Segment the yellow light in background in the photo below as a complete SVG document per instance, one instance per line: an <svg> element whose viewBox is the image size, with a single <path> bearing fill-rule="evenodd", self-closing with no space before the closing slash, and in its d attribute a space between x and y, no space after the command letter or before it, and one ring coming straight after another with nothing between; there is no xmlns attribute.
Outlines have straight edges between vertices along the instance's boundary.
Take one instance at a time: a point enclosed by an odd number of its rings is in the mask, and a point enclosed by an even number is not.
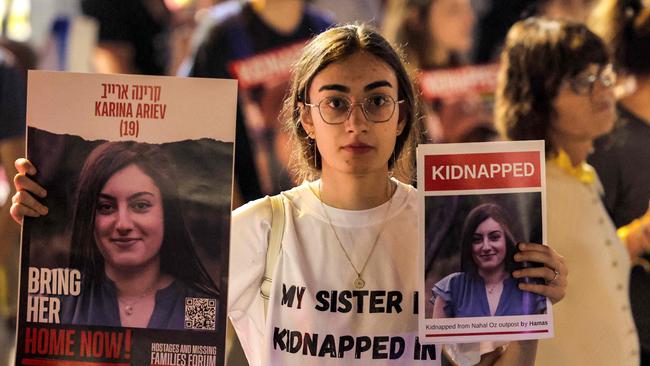
<svg viewBox="0 0 650 366"><path fill-rule="evenodd" d="M6 0L0 0L0 25L3 25L4 23L5 16L6 10L7 5Z"/></svg>
<svg viewBox="0 0 650 366"><path fill-rule="evenodd" d="M31 8L31 4L30 0L14 0L10 2L11 6L11 9L7 9L7 5L9 4L8 0L0 0L0 22L4 22L7 15L6 11L8 10L7 28L6 29L7 33L3 35L10 39L18 41L27 41L31 35L32 31L29 19Z"/></svg>
<svg viewBox="0 0 650 366"><path fill-rule="evenodd" d="M165 0L165 3L168 8L172 11L173 11L186 7L190 5L195 1L193 0Z"/></svg>

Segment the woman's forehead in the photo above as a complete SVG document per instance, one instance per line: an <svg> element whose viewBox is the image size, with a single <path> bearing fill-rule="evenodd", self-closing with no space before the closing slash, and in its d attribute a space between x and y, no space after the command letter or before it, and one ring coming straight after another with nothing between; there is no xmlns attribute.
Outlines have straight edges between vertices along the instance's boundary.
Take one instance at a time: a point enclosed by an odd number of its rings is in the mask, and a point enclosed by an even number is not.
<svg viewBox="0 0 650 366"><path fill-rule="evenodd" d="M380 58L367 52L358 52L352 55L328 65L315 75L310 86L310 92L318 91L322 85L330 84L334 84L346 86L351 90L362 89L369 85L382 81L386 81L393 88L397 91L397 77L395 72L389 64Z"/></svg>

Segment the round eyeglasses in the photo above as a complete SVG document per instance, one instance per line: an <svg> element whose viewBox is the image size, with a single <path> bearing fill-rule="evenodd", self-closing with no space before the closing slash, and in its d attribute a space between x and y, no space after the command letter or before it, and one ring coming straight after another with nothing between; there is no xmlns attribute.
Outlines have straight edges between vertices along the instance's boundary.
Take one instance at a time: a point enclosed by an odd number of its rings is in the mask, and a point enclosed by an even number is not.
<svg viewBox="0 0 650 366"><path fill-rule="evenodd" d="M350 116L354 107L357 105L361 106L362 112L367 120L374 123L381 123L386 122L391 119L396 109L396 105L404 102L404 100L396 100L389 95L381 94L376 94L364 98L361 102L355 103L344 97L340 96L333 96L327 97L321 100L316 104L304 103L306 107L316 107L323 121L328 124L340 124L346 121Z"/></svg>
<svg viewBox="0 0 650 366"><path fill-rule="evenodd" d="M573 78L569 79L569 86L574 93L578 95L591 95L593 92L595 84L598 80L604 86L608 88L614 87L617 79L617 75L611 64L607 64L600 67L596 73L580 74Z"/></svg>

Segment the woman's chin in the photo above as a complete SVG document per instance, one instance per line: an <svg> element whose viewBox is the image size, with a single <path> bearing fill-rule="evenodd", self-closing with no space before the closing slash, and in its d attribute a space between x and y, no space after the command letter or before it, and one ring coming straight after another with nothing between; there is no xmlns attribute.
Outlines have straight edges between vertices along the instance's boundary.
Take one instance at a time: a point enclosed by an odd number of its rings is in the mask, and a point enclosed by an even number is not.
<svg viewBox="0 0 650 366"><path fill-rule="evenodd" d="M147 260L143 260L140 256L136 257L130 256L123 256L119 258L115 258L109 262L106 262L106 266L111 268L112 270L117 271L121 273L127 273L140 272L145 270L152 265L156 265L160 266L158 262L151 259Z"/></svg>

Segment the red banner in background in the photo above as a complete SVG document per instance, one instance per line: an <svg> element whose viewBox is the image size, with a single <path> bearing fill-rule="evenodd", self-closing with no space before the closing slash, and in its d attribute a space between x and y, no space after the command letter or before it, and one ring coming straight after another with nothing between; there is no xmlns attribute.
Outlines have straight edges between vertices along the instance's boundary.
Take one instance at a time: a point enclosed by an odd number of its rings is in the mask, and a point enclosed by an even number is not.
<svg viewBox="0 0 650 366"><path fill-rule="evenodd" d="M272 81L281 80L288 80L291 72L291 67L299 57L307 41L304 41L247 58L233 62L229 65L231 73L236 76L239 83L240 88L246 89Z"/></svg>
<svg viewBox="0 0 650 366"><path fill-rule="evenodd" d="M428 71L421 73L418 77L418 83L423 96L427 99L460 97L469 93L494 93L497 85L498 64L490 64L488 65L468 66L451 69L447 69Z"/></svg>

